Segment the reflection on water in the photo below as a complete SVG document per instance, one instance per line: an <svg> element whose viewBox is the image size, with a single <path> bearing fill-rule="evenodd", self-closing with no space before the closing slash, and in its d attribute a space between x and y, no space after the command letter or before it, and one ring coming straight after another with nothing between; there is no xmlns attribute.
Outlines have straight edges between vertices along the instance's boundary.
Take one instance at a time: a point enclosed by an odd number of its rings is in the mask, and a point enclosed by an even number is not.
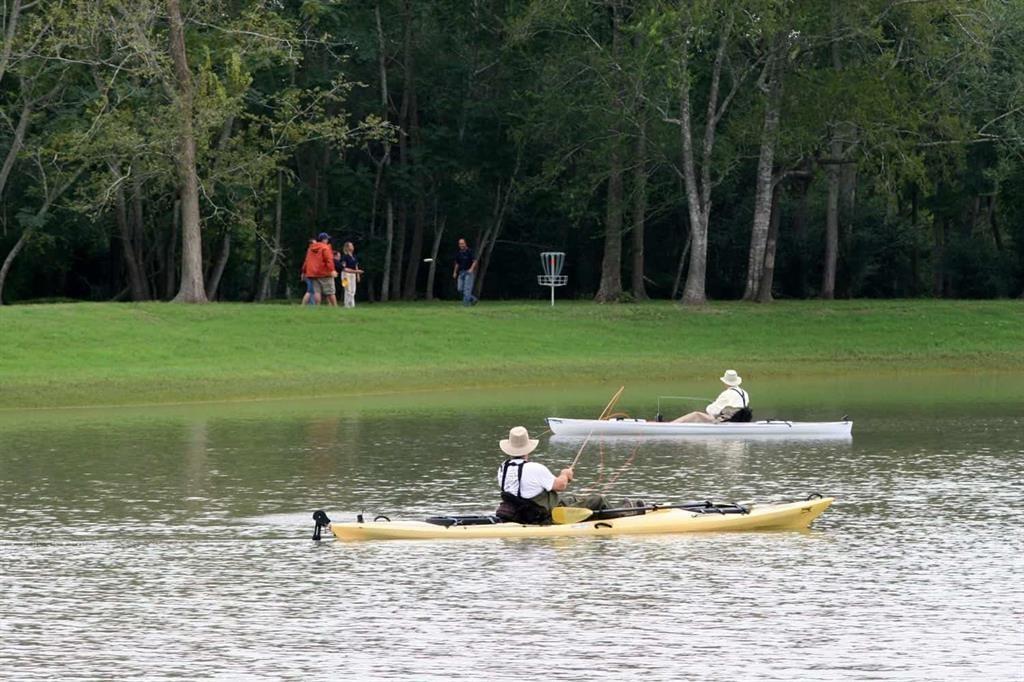
<svg viewBox="0 0 1024 682"><path fill-rule="evenodd" d="M1019 402L956 410L861 410L853 441L592 439L579 459L578 487L661 502L709 498L721 501L765 500L823 492L839 499L810 532L463 542L310 543L312 509L325 508L332 518L347 519L364 510L397 518L492 511L497 501L493 474L501 458L496 442L516 422L540 432L544 409L584 415L594 405L544 394L537 405L476 406L438 413L372 416L319 404L316 410L117 415L9 424L0 430L0 669L11 679L144 677L502 679L514 677L587 678L674 680L696 677L760 679L1019 679L1024 660L1021 483L1024 478L1024 426ZM537 458L556 468L573 461L581 442L543 439ZM815 419L835 406L818 403L795 417Z"/></svg>

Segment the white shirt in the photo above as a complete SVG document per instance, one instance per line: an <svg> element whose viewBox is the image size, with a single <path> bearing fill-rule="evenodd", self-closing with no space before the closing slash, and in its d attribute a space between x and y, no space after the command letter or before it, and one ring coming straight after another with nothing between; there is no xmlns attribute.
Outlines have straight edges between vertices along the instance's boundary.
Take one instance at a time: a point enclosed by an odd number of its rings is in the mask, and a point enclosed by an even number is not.
<svg viewBox="0 0 1024 682"><path fill-rule="evenodd" d="M749 407L749 395L742 389L738 387L729 387L722 392L713 403L709 404L705 411L710 415L714 417L718 416L724 408L729 407L740 408Z"/></svg>
<svg viewBox="0 0 1024 682"><path fill-rule="evenodd" d="M556 478L546 466L537 462L527 461L521 469L523 478L520 490L518 476L520 469L518 465L522 458L513 458L508 466L508 470L505 479L504 491L514 495L519 494L524 498L529 499L543 492L552 490L553 485ZM498 467L497 479L500 486L501 485L503 464Z"/></svg>

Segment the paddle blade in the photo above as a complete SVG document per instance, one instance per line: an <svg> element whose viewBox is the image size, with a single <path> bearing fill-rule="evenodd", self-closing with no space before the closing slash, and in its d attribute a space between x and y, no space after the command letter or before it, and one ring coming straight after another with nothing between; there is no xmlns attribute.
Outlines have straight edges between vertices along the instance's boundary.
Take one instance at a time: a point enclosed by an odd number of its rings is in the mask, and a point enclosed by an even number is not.
<svg viewBox="0 0 1024 682"><path fill-rule="evenodd" d="M593 513L592 509L575 507L556 507L551 511L553 524L571 524L583 521L590 517Z"/></svg>

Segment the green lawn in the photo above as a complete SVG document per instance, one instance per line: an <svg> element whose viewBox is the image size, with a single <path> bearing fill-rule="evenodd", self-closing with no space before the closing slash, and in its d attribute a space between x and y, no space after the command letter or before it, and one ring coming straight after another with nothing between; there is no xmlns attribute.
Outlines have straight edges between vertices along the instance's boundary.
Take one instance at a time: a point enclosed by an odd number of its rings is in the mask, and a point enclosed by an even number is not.
<svg viewBox="0 0 1024 682"><path fill-rule="evenodd" d="M541 302L485 302L469 310L454 303L363 305L353 310L277 305L65 304L0 307L0 408L133 404L328 395L463 387L685 379L714 376L726 367L767 375L953 370L1024 371L1024 303L1017 301L840 301L836 302L783 302L765 306L730 302L690 310L667 302L602 307L588 302L561 302L553 309Z"/></svg>

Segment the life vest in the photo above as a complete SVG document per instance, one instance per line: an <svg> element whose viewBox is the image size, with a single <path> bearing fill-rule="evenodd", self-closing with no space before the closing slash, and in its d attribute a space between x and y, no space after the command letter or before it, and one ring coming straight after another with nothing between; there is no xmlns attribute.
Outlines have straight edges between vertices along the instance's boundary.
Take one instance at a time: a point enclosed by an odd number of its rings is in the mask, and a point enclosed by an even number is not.
<svg viewBox="0 0 1024 682"><path fill-rule="evenodd" d="M525 498L521 496L522 484L522 470L527 461L508 458L503 464L500 484L502 501L494 514L503 520L525 524L540 525L546 525L551 523L551 509L557 504L558 496L552 491L544 491L531 498ZM511 466L517 467L517 494L509 493L505 488L508 471Z"/></svg>

